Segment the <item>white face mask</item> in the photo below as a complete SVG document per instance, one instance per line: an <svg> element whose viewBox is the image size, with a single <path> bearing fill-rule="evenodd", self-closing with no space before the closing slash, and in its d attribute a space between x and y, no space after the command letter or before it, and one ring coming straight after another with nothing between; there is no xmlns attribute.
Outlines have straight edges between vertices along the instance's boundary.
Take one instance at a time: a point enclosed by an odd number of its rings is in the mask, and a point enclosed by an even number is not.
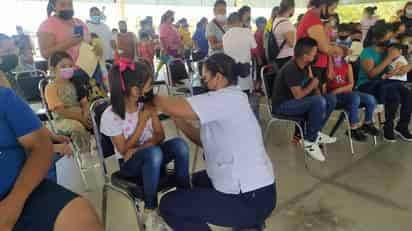
<svg viewBox="0 0 412 231"><path fill-rule="evenodd" d="M216 20L219 22L223 22L221 23L226 22L226 15L221 14L217 14L219 15L216 15Z"/></svg>

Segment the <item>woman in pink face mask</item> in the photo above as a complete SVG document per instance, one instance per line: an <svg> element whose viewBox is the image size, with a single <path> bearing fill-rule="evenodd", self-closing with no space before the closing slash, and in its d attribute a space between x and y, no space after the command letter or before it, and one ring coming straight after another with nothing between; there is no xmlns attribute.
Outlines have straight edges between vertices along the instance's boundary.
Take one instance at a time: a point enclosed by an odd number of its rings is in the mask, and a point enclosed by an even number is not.
<svg viewBox="0 0 412 231"><path fill-rule="evenodd" d="M88 130L91 130L92 126L89 111L89 103L87 99L87 89L85 89L73 78L74 68L74 63L70 55L62 50L51 54L49 61L49 66L54 77L53 81L47 85L45 92L45 96L48 107L53 113L54 120L54 124L58 134L69 136L80 153L82 161L86 155L90 155L90 144L91 136Z"/></svg>

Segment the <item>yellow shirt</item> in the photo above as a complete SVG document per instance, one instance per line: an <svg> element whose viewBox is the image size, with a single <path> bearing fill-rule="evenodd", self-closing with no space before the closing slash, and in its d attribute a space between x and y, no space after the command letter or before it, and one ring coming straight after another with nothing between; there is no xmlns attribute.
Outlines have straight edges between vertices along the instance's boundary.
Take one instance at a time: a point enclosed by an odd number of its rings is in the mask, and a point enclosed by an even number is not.
<svg viewBox="0 0 412 231"><path fill-rule="evenodd" d="M0 86L8 88L11 88L11 86L8 80L5 75L1 70L0 72Z"/></svg>
<svg viewBox="0 0 412 231"><path fill-rule="evenodd" d="M266 24L265 32L270 32L272 29L274 19L273 21L273 19L269 19Z"/></svg>
<svg viewBox="0 0 412 231"><path fill-rule="evenodd" d="M183 28L179 28L178 32L182 38L183 43L185 47L192 48L193 46L193 42L192 37L190 31Z"/></svg>

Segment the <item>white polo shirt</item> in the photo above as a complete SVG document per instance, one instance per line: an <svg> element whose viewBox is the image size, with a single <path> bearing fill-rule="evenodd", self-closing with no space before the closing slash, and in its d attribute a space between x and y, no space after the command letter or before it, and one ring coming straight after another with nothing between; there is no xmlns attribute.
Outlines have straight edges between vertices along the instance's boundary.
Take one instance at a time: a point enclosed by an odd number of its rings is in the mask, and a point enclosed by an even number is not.
<svg viewBox="0 0 412 231"><path fill-rule="evenodd" d="M224 53L229 56L233 58L236 62L241 63L252 63L252 49L254 49L258 46L254 37L254 36L249 28L234 27L228 30L223 37L223 45ZM249 90L253 88L252 76L244 78L238 78L238 84L242 90Z"/></svg>
<svg viewBox="0 0 412 231"><path fill-rule="evenodd" d="M260 127L257 120L250 107L247 95L243 93L239 87L232 86L213 92L188 98L189 103L200 120L201 126L201 139L204 148L206 161L207 173L217 191L228 194L236 194L249 192L274 184L274 175L271 161L266 152Z"/></svg>

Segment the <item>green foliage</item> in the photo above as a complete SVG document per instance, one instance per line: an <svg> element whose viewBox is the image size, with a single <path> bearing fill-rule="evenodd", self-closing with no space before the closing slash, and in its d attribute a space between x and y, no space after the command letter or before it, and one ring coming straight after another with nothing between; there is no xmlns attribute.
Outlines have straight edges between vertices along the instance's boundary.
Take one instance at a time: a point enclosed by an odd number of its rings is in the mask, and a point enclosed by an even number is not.
<svg viewBox="0 0 412 231"><path fill-rule="evenodd" d="M364 8L370 6L377 6L377 15L382 19L389 20L391 16L395 16L396 15L396 11L403 8L405 4L405 1L396 1L392 2L385 2L367 3L363 4L345 5L339 5L337 12L339 15L341 21L344 22L358 22L362 19L363 13Z"/></svg>

